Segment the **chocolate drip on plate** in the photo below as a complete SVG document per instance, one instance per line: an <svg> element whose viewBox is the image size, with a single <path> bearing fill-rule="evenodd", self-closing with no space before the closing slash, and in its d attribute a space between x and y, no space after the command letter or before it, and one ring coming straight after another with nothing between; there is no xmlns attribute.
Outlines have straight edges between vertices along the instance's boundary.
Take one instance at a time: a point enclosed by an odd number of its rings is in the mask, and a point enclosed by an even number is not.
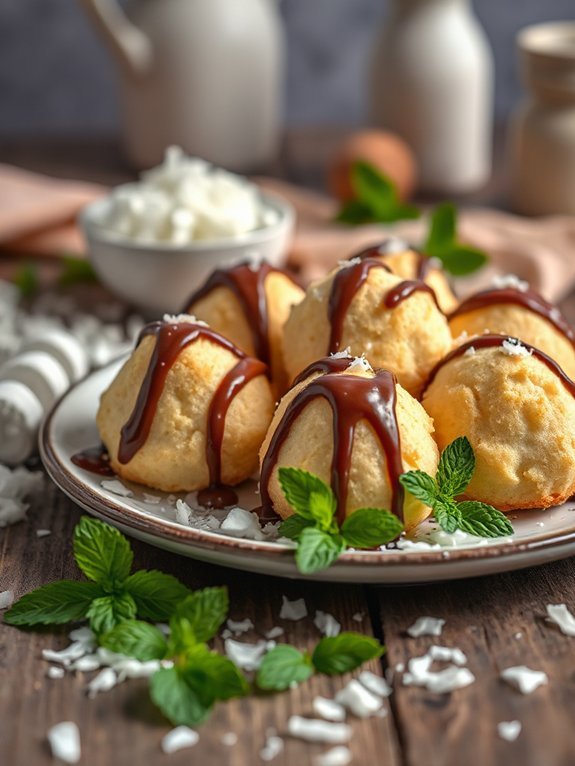
<svg viewBox="0 0 575 766"><path fill-rule="evenodd" d="M206 326L193 323L169 323L157 322L144 327L138 342L151 335L156 337L154 349L138 394L135 406L128 420L122 429L118 453L119 463L128 463L142 447L148 437L165 384L168 373L182 351L189 345L199 339L206 339L233 353L240 360L224 377L215 392L209 408L206 438L206 456L210 477L210 488L203 491L203 500L212 507L218 507L219 502L228 505L238 501L234 491L221 486L221 454L226 414L233 399L249 381L267 371L266 365L260 361L247 356L229 341Z"/></svg>
<svg viewBox="0 0 575 766"><path fill-rule="evenodd" d="M566 374L560 366L550 357L542 351L519 339L504 335L499 335L489 334L487 335L478 336L467 341L446 355L434 368L431 372L425 385L423 392L424 393L434 380L440 369L453 359L463 355L468 349L472 348L476 351L481 349L501 347L505 341L524 347L532 356L538 359L546 365L560 380L560 381L570 394L575 397L575 383Z"/></svg>
<svg viewBox="0 0 575 766"><path fill-rule="evenodd" d="M546 319L575 346L575 334L572 328L564 318L556 307L546 301L542 296L531 290L523 291L512 288L497 289L493 288L479 292L461 303L449 316L449 320L467 313L492 305L514 304L522 307Z"/></svg>
<svg viewBox="0 0 575 766"><path fill-rule="evenodd" d="M218 269L213 271L203 286L193 293L186 303L185 311L193 310L193 305L219 287L225 287L235 295L242 307L250 327L252 334L256 356L268 365L270 361L269 332L269 318L265 284L266 279L270 273L280 273L294 281L290 275L284 270L276 268L265 262L255 265L245 262L229 269Z"/></svg>
<svg viewBox="0 0 575 766"><path fill-rule="evenodd" d="M71 458L71 462L75 465L85 470L98 475L110 477L116 475L110 465L107 451L103 445L86 449L74 454Z"/></svg>
<svg viewBox="0 0 575 766"><path fill-rule="evenodd" d="M368 378L352 375L327 373L313 380L295 396L288 406L272 438L262 464L260 486L263 508L271 508L272 504L269 492L269 484L273 470L277 465L281 450L290 433L292 426L310 402L322 398L328 402L332 413L334 446L331 469L331 485L337 499L337 518L340 523L345 519L354 435L359 421L365 421L371 426L379 440L386 458L388 476L392 494L391 511L402 519L404 492L398 478L403 472L400 437L396 413L396 378L390 371L378 370L373 377Z"/></svg>

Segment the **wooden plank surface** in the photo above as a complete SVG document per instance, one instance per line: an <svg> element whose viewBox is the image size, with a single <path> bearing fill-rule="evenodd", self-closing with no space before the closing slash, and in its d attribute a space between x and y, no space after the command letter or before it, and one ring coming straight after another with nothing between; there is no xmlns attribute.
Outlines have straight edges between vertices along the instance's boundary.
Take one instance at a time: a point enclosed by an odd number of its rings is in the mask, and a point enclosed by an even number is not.
<svg viewBox="0 0 575 766"><path fill-rule="evenodd" d="M85 766L122 766L134 763L159 764L167 758L160 751L160 739L170 729L148 702L144 681L129 681L90 700L85 693L87 675L79 673L57 681L46 677L48 663L41 659L42 648L62 648L70 642L63 631L26 632L0 624L0 764L8 766L37 766L51 762L45 736L49 727L63 720L74 720L80 727ZM345 629L372 633L366 597L361 587L329 586L250 575L200 563L133 541L136 568L157 568L175 575L192 588L226 584L230 591L232 619L251 618L257 629L242 636L240 640L254 641L276 624L285 628L284 640L301 648L312 647L321 636L312 622L316 608L334 614ZM170 755L170 763L225 764L244 766L262 762L259 755L270 727L283 735L290 714L311 715L313 698L319 694L330 697L349 679L318 677L285 694L260 695L220 705L211 719L201 728L199 744L192 750ZM0 531L0 590L13 589L17 597L43 583L65 577L78 577L71 553L71 535L82 512L46 479L46 490L30 510L28 521ZM351 744L354 762L390 766L401 763L392 715L381 718L351 721L354 733ZM285 750L272 762L278 766L307 766L324 747L286 738ZM278 619L283 595L291 599L304 597L310 614L307 619L296 622ZM222 735L231 731L239 736L238 744L231 748L221 744ZM38 539L35 532L39 527L53 530L51 536ZM366 617L361 624L351 618L360 611ZM377 661L368 666L375 672L381 672L381 665Z"/></svg>

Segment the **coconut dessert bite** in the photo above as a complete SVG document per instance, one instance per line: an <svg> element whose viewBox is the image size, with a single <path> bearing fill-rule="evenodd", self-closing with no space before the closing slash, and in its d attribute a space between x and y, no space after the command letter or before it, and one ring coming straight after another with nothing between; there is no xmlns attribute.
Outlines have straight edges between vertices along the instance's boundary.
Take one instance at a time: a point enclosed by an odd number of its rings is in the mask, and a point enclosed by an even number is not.
<svg viewBox="0 0 575 766"><path fill-rule="evenodd" d="M264 263L258 264L243 263L229 268L215 270L202 287L189 297L185 310L206 322L215 330L229 339L244 352L259 359L269 365L273 382L278 393L286 389L287 383L281 348L282 331L292 306L300 302L304 296L304 291L287 272Z"/></svg>
<svg viewBox="0 0 575 766"><path fill-rule="evenodd" d="M497 281L494 287L474 294L464 301L449 315L449 323L453 336L457 337L465 333L470 336L486 333L507 334L518 338L542 350L557 362L571 378L575 377L575 335L572 329L559 310L534 291L529 288L528 284L514 277L507 277Z"/></svg>
<svg viewBox="0 0 575 766"><path fill-rule="evenodd" d="M326 354L333 353L349 347L352 354L364 354L374 368L383 367L395 373L400 384L412 395L417 396L431 369L450 349L452 340L446 318L438 307L434 293L428 285L418 280L405 280L391 273L388 267L378 259L366 258L344 262L327 276L311 285L301 303L293 307L285 326L283 343L285 367L292 381L307 365Z"/></svg>
<svg viewBox="0 0 575 766"><path fill-rule="evenodd" d="M562 503L575 492L575 385L558 364L542 351L515 338L501 335L484 335L469 340L450 353L433 371L421 401L434 422L436 440L441 450L458 436L467 436L475 453L476 467L472 479L465 492L466 497L487 503L501 510L544 508Z"/></svg>
<svg viewBox="0 0 575 766"><path fill-rule="evenodd" d="M405 470L420 469L435 475L438 463L438 451L433 436L433 422L420 404L397 383L394 375L386 370L373 371L365 360L340 355L323 358L310 365L299 377L294 386L281 400L261 450L260 492L264 509L272 509L284 519L292 514L292 509L283 495L278 478L279 467L294 467L313 473L332 487L337 499L337 518L340 523L355 510L367 507L388 509L403 520L407 529L415 526L429 515L429 507L404 492L398 478Z"/></svg>
<svg viewBox="0 0 575 766"><path fill-rule="evenodd" d="M375 258L382 261L395 274L405 280L422 280L432 288L442 311L448 313L454 310L458 303L439 260L429 257L403 240L394 237L364 249L351 258Z"/></svg>
<svg viewBox="0 0 575 766"><path fill-rule="evenodd" d="M112 469L123 478L167 492L200 490L198 500L203 505L221 507L235 503L235 493L228 488L248 478L257 469L257 455L273 413L274 401L264 363L247 355L228 340L191 316L181 315L147 325L142 332L135 350L101 398L97 421L100 436L108 452Z"/></svg>

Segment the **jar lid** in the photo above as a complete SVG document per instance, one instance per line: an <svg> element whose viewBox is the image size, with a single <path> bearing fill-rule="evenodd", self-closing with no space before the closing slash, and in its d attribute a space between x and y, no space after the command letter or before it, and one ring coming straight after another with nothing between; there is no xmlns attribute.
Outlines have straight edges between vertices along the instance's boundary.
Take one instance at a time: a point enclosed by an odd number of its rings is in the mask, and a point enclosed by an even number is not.
<svg viewBox="0 0 575 766"><path fill-rule="evenodd" d="M551 22L527 27L518 32L517 42L523 79L527 87L552 96L563 97L575 97L575 22Z"/></svg>

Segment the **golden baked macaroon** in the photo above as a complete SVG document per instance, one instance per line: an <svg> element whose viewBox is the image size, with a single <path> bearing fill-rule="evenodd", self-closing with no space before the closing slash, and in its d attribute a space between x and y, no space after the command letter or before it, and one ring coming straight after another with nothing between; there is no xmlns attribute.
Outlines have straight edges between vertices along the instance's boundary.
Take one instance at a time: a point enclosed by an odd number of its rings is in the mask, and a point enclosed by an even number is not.
<svg viewBox="0 0 575 766"><path fill-rule="evenodd" d="M446 318L438 307L433 291L425 283L415 280L404 280L390 272L387 266L377 259L365 258L346 261L328 275L310 286L303 301L293 307L284 329L283 349L285 366L291 381L309 364L322 356L349 348L352 354L358 356L364 353L373 368L385 367L395 373L400 384L412 395L417 396L431 369L451 348L452 340Z"/></svg>
<svg viewBox="0 0 575 766"><path fill-rule="evenodd" d="M338 502L337 514L340 522L358 508L377 507L392 511L403 520L408 530L429 516L430 509L404 490L398 480L401 473L418 468L435 476L439 459L437 446L432 436L434 424L419 402L400 386L391 372L384 370L374 371L365 360L338 355L319 360L308 367L297 380L295 385L281 400L261 450L260 492L264 509L272 509L284 519L293 513L281 490L278 479L278 467L294 467L313 473L332 486Z"/></svg>
<svg viewBox="0 0 575 766"><path fill-rule="evenodd" d="M449 354L433 372L422 399L423 405L434 421L436 440L441 451L457 437L467 436L475 453L476 467L472 479L465 492L466 497L492 505L503 511L528 508L544 508L562 503L575 492L575 385L554 360L541 351L515 338L498 335L485 335L470 339Z"/></svg>
<svg viewBox="0 0 575 766"><path fill-rule="evenodd" d="M232 341L242 351L263 361L270 367L271 377L277 392L282 393L287 386L281 347L282 330L292 306L301 301L305 293L287 272L265 262L254 264L245 262L226 269L215 270L201 287L191 295L186 304L185 311L208 323L213 329Z"/></svg>
<svg viewBox="0 0 575 766"><path fill-rule="evenodd" d="M575 378L575 336L572 329L559 310L517 278L498 281L498 286L474 294L460 304L448 317L451 330L454 337L458 337L465 333L470 336L486 333L503 334L516 337L540 349L556 361L571 378Z"/></svg>
<svg viewBox="0 0 575 766"><path fill-rule="evenodd" d="M447 314L453 311L458 306L458 301L451 288L445 273L439 260L429 257L400 238L393 237L367 248L352 256L362 258L377 258L389 267L392 272L406 280L422 280L432 288L442 311Z"/></svg>
<svg viewBox="0 0 575 766"><path fill-rule="evenodd" d="M145 326L135 349L107 390L102 395L97 416L98 431L109 455L112 468L122 478L168 492L206 490L199 499L202 504L215 506L231 504L223 500L234 495L224 489L245 480L257 469L258 452L272 417L274 402L264 363L246 355L229 341L192 317L181 315Z"/></svg>

